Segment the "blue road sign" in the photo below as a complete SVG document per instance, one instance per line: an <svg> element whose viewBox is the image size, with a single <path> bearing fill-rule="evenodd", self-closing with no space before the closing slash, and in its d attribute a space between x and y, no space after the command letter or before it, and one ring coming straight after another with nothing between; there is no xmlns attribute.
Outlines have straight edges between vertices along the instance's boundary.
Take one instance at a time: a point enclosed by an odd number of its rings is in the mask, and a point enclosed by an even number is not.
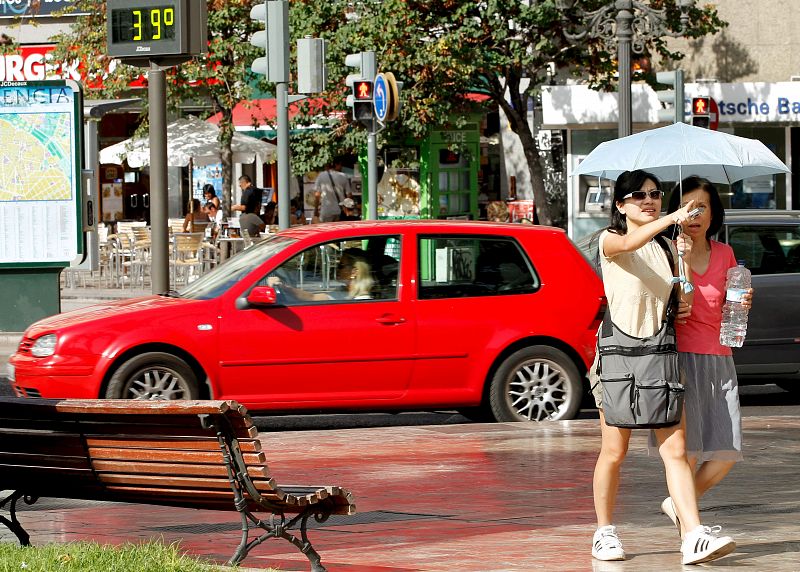
<svg viewBox="0 0 800 572"><path fill-rule="evenodd" d="M378 121L384 124L389 111L389 95L387 82L383 74L379 72L375 79L373 90L373 96L375 115Z"/></svg>

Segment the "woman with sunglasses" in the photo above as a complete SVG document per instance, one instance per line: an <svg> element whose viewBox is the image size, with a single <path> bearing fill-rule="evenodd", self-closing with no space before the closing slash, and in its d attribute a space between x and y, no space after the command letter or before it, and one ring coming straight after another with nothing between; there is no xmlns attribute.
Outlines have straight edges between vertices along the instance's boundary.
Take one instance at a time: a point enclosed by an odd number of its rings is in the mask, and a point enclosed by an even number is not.
<svg viewBox="0 0 800 572"><path fill-rule="evenodd" d="M693 245L689 259L695 291L691 316L677 322L676 330L680 364L685 376L685 404L687 453L694 472L695 489L698 499L712 487L719 483L742 457L742 431L737 378L731 349L720 344L719 340L728 269L737 265L732 247L710 239L722 228L724 221L724 210L717 190L709 180L694 176L682 180L682 195L677 185L671 195L668 212L676 212L691 200L695 206L703 209L701 213L683 226L683 231L692 238ZM662 502L661 509L673 522L680 532L683 524L675 510L672 498L668 497ZM752 289L744 296L743 305L749 309L752 302ZM655 443L651 434L650 449L652 455Z"/></svg>
<svg viewBox="0 0 800 572"><path fill-rule="evenodd" d="M690 201L665 219L660 218L663 196L658 179L651 174L638 170L622 173L616 181L610 225L600 236L599 245L602 273L609 311L615 325L627 334L639 338L652 336L661 328L674 285L673 277L676 273L661 245L654 238L673 224L685 222L695 201ZM668 488L686 532L681 548L683 564L695 564L716 559L732 551L736 544L728 537L716 537L710 528L700 525L693 475L686 453L683 419L680 424L654 430L659 452L664 464ZM593 489L598 528L593 537L592 556L599 560L625 560L625 553L612 520L620 478L620 469L626 455L632 430L607 425L603 414L602 389L595 375L592 390L600 412L601 448L594 472ZM677 249L687 256L691 253L692 240L682 234L677 240ZM672 244L673 257L688 272L688 265L676 255ZM692 302L690 293L684 301L684 309Z"/></svg>

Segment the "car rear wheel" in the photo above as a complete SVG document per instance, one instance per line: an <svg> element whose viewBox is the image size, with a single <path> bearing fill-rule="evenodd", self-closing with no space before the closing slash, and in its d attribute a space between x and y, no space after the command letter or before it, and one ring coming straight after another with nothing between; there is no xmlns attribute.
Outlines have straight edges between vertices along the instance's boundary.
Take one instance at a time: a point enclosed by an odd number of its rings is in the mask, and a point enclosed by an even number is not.
<svg viewBox="0 0 800 572"><path fill-rule="evenodd" d="M506 359L496 373L491 382L489 398L491 410L496 420L503 422L561 420L574 418L579 409L582 397L583 384L577 368L573 362L563 351L547 346L531 346L517 351Z"/></svg>
<svg viewBox="0 0 800 572"><path fill-rule="evenodd" d="M155 400L197 399L199 395L198 385L194 372L183 360L171 354L158 352L148 352L134 357L123 363L112 376L105 394L105 398L124 399Z"/></svg>

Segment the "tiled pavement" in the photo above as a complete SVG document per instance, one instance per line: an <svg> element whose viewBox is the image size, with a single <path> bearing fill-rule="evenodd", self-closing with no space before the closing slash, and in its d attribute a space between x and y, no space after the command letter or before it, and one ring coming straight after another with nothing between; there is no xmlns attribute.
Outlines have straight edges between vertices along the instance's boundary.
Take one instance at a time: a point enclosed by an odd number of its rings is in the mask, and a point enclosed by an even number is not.
<svg viewBox="0 0 800 572"><path fill-rule="evenodd" d="M673 526L657 509L666 492L660 462L646 455L644 432L635 436L624 469L617 523L630 558L624 563L593 562L589 548L594 522L590 482L600 437L594 419L529 426L517 424L488 424L276 432L261 434L268 460L279 484L338 484L354 490L359 512L354 517L334 517L309 533L330 572L462 571L469 572L548 570L571 571L669 571L698 569L680 565L679 539ZM722 560L703 566L720 570L800 571L800 420L793 417L745 417L746 460L702 502L702 520L719 525L740 544L736 552ZM230 513L121 504L44 500L19 512L35 544L87 539L113 543L152 538L180 542L185 551L223 563L232 553L239 539L237 515ZM245 567L308 570L307 560L286 543L272 540L254 550L244 563ZM13 537L3 530L0 540L11 541Z"/></svg>
<svg viewBox="0 0 800 572"><path fill-rule="evenodd" d="M627 572L697 570L680 564L678 536L668 519L657 511L666 491L660 461L646 456L644 432L635 436L624 468L617 522L630 559L620 563L600 563L591 559L589 547L594 524L590 482L600 438L595 419L529 426L513 424L481 424L262 433L265 452L279 484L338 484L354 491L359 513L352 517L334 517L309 532L329 571L358 572L440 571L480 572L529 570ZM745 460L701 504L703 522L723 525L739 544L736 553L704 567L725 571L800 572L800 418L776 417L745 417ZM222 563L232 554L239 541L239 518L233 513L120 504L43 499L30 507L20 507L20 518L36 544L87 539L114 544L154 538L180 542L185 551ZM307 560L286 543L272 540L254 550L243 566L262 569L308 570ZM104 300L148 293L87 288L62 291L63 311ZM0 363L13 351L19 334L0 333ZM16 539L0 525L0 542Z"/></svg>

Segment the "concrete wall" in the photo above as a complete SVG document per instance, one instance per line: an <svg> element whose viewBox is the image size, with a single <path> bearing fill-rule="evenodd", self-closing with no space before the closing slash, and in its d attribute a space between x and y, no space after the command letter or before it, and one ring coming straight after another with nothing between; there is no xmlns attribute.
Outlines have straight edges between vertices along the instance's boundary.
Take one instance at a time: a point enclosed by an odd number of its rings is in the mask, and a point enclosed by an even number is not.
<svg viewBox="0 0 800 572"><path fill-rule="evenodd" d="M729 23L728 27L716 35L693 41L671 40L670 47L676 47L687 55L681 66L686 72L688 82L700 79L713 79L725 83L761 81L766 82L790 81L791 76L800 76L800 0L713 0L721 19ZM702 5L709 0L697 0Z"/></svg>

